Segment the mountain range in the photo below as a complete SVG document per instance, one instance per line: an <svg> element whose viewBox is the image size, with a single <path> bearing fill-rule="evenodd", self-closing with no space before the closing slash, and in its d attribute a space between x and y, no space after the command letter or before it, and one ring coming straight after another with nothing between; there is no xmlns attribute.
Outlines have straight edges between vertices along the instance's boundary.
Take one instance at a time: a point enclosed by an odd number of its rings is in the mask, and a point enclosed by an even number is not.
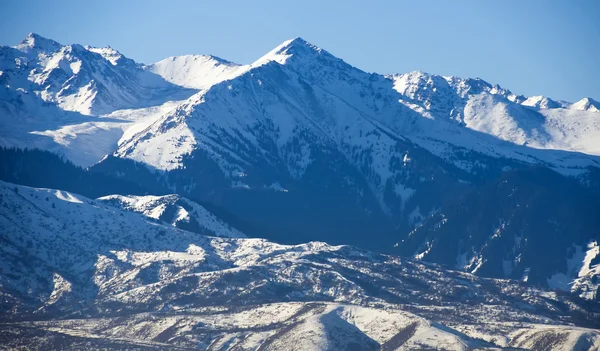
<svg viewBox="0 0 600 351"><path fill-rule="evenodd" d="M591 350L600 346L600 305L565 293L538 290L517 281L482 278L466 273L446 270L438 266L374 253L348 246L332 246L320 241L297 245L281 245L261 239L243 238L227 224L213 217L201 222L204 231L210 231L213 236L182 230L160 219L169 209L157 207L149 213L138 213L141 208L149 209L156 200L172 204L174 199L106 197L95 200L62 190L26 187L0 181L1 270L0 293L3 314L0 337L4 346L17 349L25 347L45 350L78 349L174 350L179 349L253 349L284 350L295 344L302 350L347 349L376 350L489 350L529 348L545 345L554 350ZM208 210L195 206L206 216Z"/></svg>
<svg viewBox="0 0 600 351"><path fill-rule="evenodd" d="M131 60L114 49L62 44L32 33L18 45L0 47L0 175L3 182L3 250L10 255L0 272L5 306L11 320L53 318L51 323L15 324L1 337L20 346L28 332L56 345L86 343L102 335L104 342L134 348L194 347L224 349L276 348L308 335L320 335L313 349L336 349L367 345L376 349L533 347L546 342L557 349L593 347L599 336L588 330L566 328L567 324L594 328L600 285L600 103L588 97L574 103L539 96L525 97L478 78L462 78L417 72L384 75L362 71L299 37L285 42L252 63L241 65L210 55L182 55L146 65ZM237 325L246 313L290 315L267 324ZM389 312L389 323L403 325L396 335L368 319ZM471 330L468 313L486 321ZM112 329L122 317L132 333ZM499 314L488 320L486 313L497 301ZM151 332L144 326L152 320L164 326ZM438 337L449 344L427 344ZM303 284L316 285L312 291L304 291ZM440 317L440 309L456 311Z"/></svg>

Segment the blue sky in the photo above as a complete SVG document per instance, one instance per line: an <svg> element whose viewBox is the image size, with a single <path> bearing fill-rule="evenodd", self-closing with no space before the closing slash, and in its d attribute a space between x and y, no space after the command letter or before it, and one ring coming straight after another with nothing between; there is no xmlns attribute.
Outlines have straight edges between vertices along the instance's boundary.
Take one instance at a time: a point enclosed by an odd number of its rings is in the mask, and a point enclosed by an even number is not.
<svg viewBox="0 0 600 351"><path fill-rule="evenodd" d="M524 95L545 95L554 98L574 101L586 96L600 99L600 0L555 1L551 0L505 1L441 1L326 1L239 1L235 0L221 1L136 1L132 0L78 1L57 1L3 0L0 4L0 45L15 45L31 31L67 44L74 43L98 46L110 45L136 61L150 63L169 56L185 54L213 54L238 63L250 63L284 40L299 36L366 71L382 73L400 73L415 70L466 77L479 77Z"/></svg>

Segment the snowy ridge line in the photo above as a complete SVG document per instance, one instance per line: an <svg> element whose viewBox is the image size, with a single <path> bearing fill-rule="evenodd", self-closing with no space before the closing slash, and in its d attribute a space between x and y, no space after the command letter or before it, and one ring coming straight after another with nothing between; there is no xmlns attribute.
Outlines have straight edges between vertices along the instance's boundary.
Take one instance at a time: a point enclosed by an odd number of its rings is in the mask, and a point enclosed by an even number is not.
<svg viewBox="0 0 600 351"><path fill-rule="evenodd" d="M441 157L451 161L452 148L439 148L439 141L496 157L516 158L535 163L539 159L566 173L579 173L589 164L597 165L598 161L589 162L590 156L577 156L577 160L571 160L547 150L561 150L599 156L600 150L595 141L600 134L598 102L587 97L576 103L559 102L543 97L523 97L479 79L465 79L432 75L421 72L383 76L363 72L300 38L288 40L250 65L238 65L213 56L191 55L170 58L147 66L138 64L111 48L94 48L75 45L65 46L35 34L30 34L22 43L14 47L2 47L6 60L0 64L4 85L16 91L32 92L46 103L55 104L59 109L95 115L113 113L124 108L157 106L169 99L188 98L198 90L207 90L216 85L241 79L263 67L274 64L292 68L302 78L335 94L338 98L394 131L396 135L405 137ZM64 124L29 126L17 132L26 134L37 147L59 152L78 164L89 167L127 141L121 139L124 127L140 130L132 126L138 119L130 119L127 127L91 121L87 128ZM359 81L385 97L388 112L373 110L377 105L356 94L355 88L346 84L344 76ZM18 115L10 120L32 119L38 102L29 101L17 112L12 107L6 112ZM495 152L484 146L489 143L476 133L483 133L508 143L499 145ZM90 149L85 157L77 154L76 148ZM56 114L59 121L66 119L55 111L46 110L43 114ZM4 146L14 146L15 140L5 139ZM76 102L74 96L88 96L84 101ZM71 77L65 83L57 77ZM55 85L63 85L61 89L53 91ZM409 131L405 127L408 122L413 124ZM156 164L141 157L139 161ZM422 124L422 119L436 122ZM0 135L10 133L0 128ZM406 107L416 114L407 114ZM123 82L121 88L113 82ZM305 113L310 112L296 104ZM100 74L90 72L91 67ZM428 139L436 141L433 145Z"/></svg>
<svg viewBox="0 0 600 351"><path fill-rule="evenodd" d="M223 237L244 238L244 234L219 219L202 206L190 200L175 194L170 195L158 196L137 196L111 195L98 198L98 200L121 209L140 213L148 217L166 222L173 226L198 233Z"/></svg>

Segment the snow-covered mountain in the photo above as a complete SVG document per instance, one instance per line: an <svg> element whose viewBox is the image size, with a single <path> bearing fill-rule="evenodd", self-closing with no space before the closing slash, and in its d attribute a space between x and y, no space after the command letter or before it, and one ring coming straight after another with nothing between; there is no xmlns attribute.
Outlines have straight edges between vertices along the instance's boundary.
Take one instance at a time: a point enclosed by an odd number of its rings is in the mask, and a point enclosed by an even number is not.
<svg viewBox="0 0 600 351"><path fill-rule="evenodd" d="M568 109L569 104L556 102L546 97L536 96L528 98L516 95L505 89L478 79L462 79L455 77L445 77L418 72L392 76L394 88L406 98L400 101L429 119L452 121L451 126L439 121L428 130L424 128L415 135L415 141L432 152L444 156L447 150L439 151L429 145L427 140L444 141L456 146L484 153L496 157L505 157L517 159L530 163L537 163L544 161L561 172L570 172L562 167L576 166L572 159L579 156L573 154L568 161L564 154L556 153L548 150L559 150L582 153L596 156L600 155L596 139L600 132L600 127L597 114L581 108ZM597 157L595 162L590 164L597 166ZM493 143L486 147L484 143ZM503 145L502 141L509 142ZM491 139L486 136L496 137Z"/></svg>
<svg viewBox="0 0 600 351"><path fill-rule="evenodd" d="M584 111L596 112L600 112L600 103L594 99L588 98L587 97L582 99L577 102L570 105L569 107L573 109Z"/></svg>
<svg viewBox="0 0 600 351"><path fill-rule="evenodd" d="M164 103L169 108L172 100L180 100L190 95L195 91L175 86L109 47L101 48L85 47L77 44L64 45L31 33L19 45L12 47L0 46L0 112L2 116L0 123L0 144L6 147L34 147L48 150L64 155L75 163L86 167L98 161L116 148L124 130L140 119L133 109L126 118L119 113L109 118L99 118L117 110L141 108L147 118Z"/></svg>
<svg viewBox="0 0 600 351"><path fill-rule="evenodd" d="M479 278L470 274L444 270L437 266L373 253L347 246L333 246L317 242L291 246L277 244L260 239L210 237L178 229L168 224L161 224L138 213L128 212L79 195L59 190L32 188L0 182L0 235L2 252L0 290L4 320L0 339L5 346L44 349L68 349L83 345L88 349L254 349L283 350L294 344L301 350L350 348L408 350L444 349L451 350L514 348L560 350L594 349L600 345L600 335L597 329L600 306L595 302L584 302L564 294L534 289L512 281Z"/></svg>
<svg viewBox="0 0 600 351"><path fill-rule="evenodd" d="M82 166L136 185L147 194L178 194L174 197L154 198L115 195L114 200L129 209L142 212L164 211L166 223L186 226L176 213L188 212L189 222L207 220L199 209L198 218L189 211L182 196L219 207L268 239L292 245L316 239L335 244L352 244L384 252L397 252L472 272L487 276L522 279L526 276L529 283L571 290L593 300L596 258L591 258L585 273L568 265L575 250L600 240L593 224L600 205L600 115L598 103L588 98L574 104L545 97L525 97L479 79L440 76L421 72L387 75L364 72L301 38L288 40L252 63L240 65L212 56L193 55L174 57L149 65L137 64L113 49L60 44L32 34L21 45L0 48L0 145L7 147L33 147L53 151ZM548 241L554 260L545 266L540 247L515 245L517 238L543 243L549 229L557 239ZM587 194L584 200L574 197L546 212L511 201L516 198L536 204L561 202L564 193ZM516 217L498 237L493 234L514 213ZM481 218L469 214L483 209L483 204L491 204ZM503 186L507 172L514 172L509 187ZM440 216L454 225L439 229ZM453 245L440 245L441 235Z"/></svg>
<svg viewBox="0 0 600 351"><path fill-rule="evenodd" d="M62 153L85 167L93 164L125 143L155 120L158 107L167 101L177 102L159 111L163 118L179 103L186 106L199 103L212 85L217 90L229 86L228 80L247 81L246 76L265 74L275 80L271 67L277 63L289 78L291 70L307 84L331 93L349 108L403 136L464 169L473 167L472 162L453 159L463 148L495 157L506 157L530 163L544 162L566 173L579 172L586 166L597 164L597 158L583 156L578 153L597 156L600 152L594 140L599 131L596 102L588 98L574 104L559 102L543 97L523 97L479 79L464 79L431 75L420 72L387 76L365 73L300 38L285 42L252 64L238 65L213 56L191 55L170 58L146 66L138 64L111 48L96 48L77 45L64 45L31 33L22 43L14 47L2 47L0 57L0 83L10 90L2 98L7 115L20 108L21 112L14 120L39 117L39 109L49 103L62 110L79 112L86 115L114 117L101 122L89 117L59 115L53 125L29 125L20 134L46 136L33 145ZM83 163L72 149L94 144L93 138L105 145L94 152ZM241 95L258 94L267 86L249 91L250 86L239 86ZM132 122L149 117L146 122L132 129L131 133L122 133ZM321 110L329 115L329 122L339 120L335 115L344 111ZM540 152L547 149L578 152L567 157L562 152ZM150 164L161 169L170 167L154 159ZM26 93L34 94L37 99L20 102ZM3 146L22 146L14 140L5 140ZM290 91L288 98L297 99L302 91ZM187 101L182 101L197 90L205 91ZM85 126L73 123L78 117L87 122ZM175 158L191 153L185 147ZM248 115L247 107L234 113ZM13 132L5 129L2 133L4 138ZM57 115L45 109L42 115ZM313 114L303 107L302 113ZM253 97L259 103L260 95Z"/></svg>
<svg viewBox="0 0 600 351"><path fill-rule="evenodd" d="M383 128L398 138L407 138L437 155L450 160L455 157L457 147L496 157L510 158L531 163L546 162L563 172L573 172L572 168L579 168L598 164L599 147L595 139L600 133L597 114L586 108L564 109L562 105L544 97L526 98L478 79L464 79L431 75L420 72L385 77L363 72L300 38L296 38L281 45L249 66L226 66L235 68L220 74L220 79L231 79L220 84L212 76L204 80L214 87L209 91L200 93L181 105L177 112L181 123L173 124L173 117L167 116L155 123L154 129L162 128L163 132L155 142L149 135L152 129L136 137L146 139L132 151L130 144L137 142L135 137L117 152L160 169L170 169L179 165L176 161L191 153L190 147L210 149L211 145L204 146L205 139L188 132L182 124L193 123L195 110L212 109L202 123L245 123L240 126L234 124L227 127L244 130L237 133L248 132L251 125L262 123L261 119L266 119L282 134L275 142L285 145L290 130L299 125L303 128L315 128L324 134L324 138L340 143L337 129L347 127L348 114L356 114L355 120ZM165 147L164 137L173 140L165 144L177 145L181 141L167 137L166 133L183 133L182 144L186 146L175 152L167 151L169 160L160 160L144 151L148 148ZM187 71L194 65L180 65L173 63L168 67L175 69L182 67L179 74L171 72L168 76L181 75L194 79ZM540 150L558 150L586 153L591 157L573 154L568 158L562 153ZM458 166L469 170L473 165L461 160L453 162ZM205 65L202 57L197 73L203 75ZM302 120L294 114L306 114L310 120ZM342 131L347 135L356 135L349 129ZM191 59L184 57L182 61L186 63ZM209 60L212 66L219 61ZM355 127L362 131L363 124ZM141 152L148 156L135 156ZM442 148L441 143L451 144ZM171 128L164 129L167 122Z"/></svg>
<svg viewBox="0 0 600 351"><path fill-rule="evenodd" d="M117 109L147 105L149 101L160 99L173 87L160 77L145 70L132 60L127 58L112 48L101 48L85 47L77 44L63 45L33 33L29 34L18 46L1 48L2 82L7 86L35 94L45 101L52 103L67 111L75 111L87 115L97 115L111 112Z"/></svg>

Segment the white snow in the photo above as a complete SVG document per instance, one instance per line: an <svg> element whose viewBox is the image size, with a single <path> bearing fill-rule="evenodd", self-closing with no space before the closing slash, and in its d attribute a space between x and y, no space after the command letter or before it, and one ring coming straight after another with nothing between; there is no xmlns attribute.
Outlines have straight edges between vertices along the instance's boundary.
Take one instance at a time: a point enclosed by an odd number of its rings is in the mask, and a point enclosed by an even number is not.
<svg viewBox="0 0 600 351"><path fill-rule="evenodd" d="M600 253L600 248L595 240L588 243L584 258L583 258L581 267L577 275L579 277L583 277L587 275L593 271L595 267L592 267L591 264L592 260L597 257Z"/></svg>
<svg viewBox="0 0 600 351"><path fill-rule="evenodd" d="M167 221L171 225L176 226L181 222L189 222L192 218L202 227L217 236L238 238L246 236L231 226L220 220L201 205L173 193L172 195L156 196L137 196L111 195L102 197L98 199L110 205L127 210L139 213L151 218ZM175 215L171 218L163 218L163 214L168 210Z"/></svg>
<svg viewBox="0 0 600 351"><path fill-rule="evenodd" d="M600 103L590 98L586 97L570 105L570 108L573 109L583 111L596 112L600 112Z"/></svg>
<svg viewBox="0 0 600 351"><path fill-rule="evenodd" d="M101 48L97 47L86 46L85 48L89 51L100 54L103 57L107 60L113 65L117 65L120 59L124 57L121 53L114 49L110 47L111 46Z"/></svg>
<svg viewBox="0 0 600 351"><path fill-rule="evenodd" d="M600 265L598 264L592 266L591 263L600 253L600 249L596 241L590 241L585 249L578 245L573 245L573 253L571 257L567 259L567 268L566 272L559 272L554 274L547 280L548 284L551 288L577 293L582 297L589 299L594 299L598 291L597 283L593 283L594 279L600 275Z"/></svg>
<svg viewBox="0 0 600 351"><path fill-rule="evenodd" d="M528 98L520 104L527 106L544 109L557 108L562 107L559 103L552 100L546 97L542 96L533 96Z"/></svg>
<svg viewBox="0 0 600 351"><path fill-rule="evenodd" d="M53 278L54 288L52 292L47 301L47 304L50 305L56 303L64 294L68 294L72 291L72 287L71 283L66 280L60 275L58 273L54 273Z"/></svg>
<svg viewBox="0 0 600 351"><path fill-rule="evenodd" d="M68 192L57 190L55 193L56 197L61 200L73 203L84 203L74 195Z"/></svg>
<svg viewBox="0 0 600 351"><path fill-rule="evenodd" d="M149 71L159 75L167 81L183 87L197 89L207 89L217 83L228 80L248 70L250 66L242 66L213 56L197 55L186 55L182 56L171 57L144 67Z"/></svg>

